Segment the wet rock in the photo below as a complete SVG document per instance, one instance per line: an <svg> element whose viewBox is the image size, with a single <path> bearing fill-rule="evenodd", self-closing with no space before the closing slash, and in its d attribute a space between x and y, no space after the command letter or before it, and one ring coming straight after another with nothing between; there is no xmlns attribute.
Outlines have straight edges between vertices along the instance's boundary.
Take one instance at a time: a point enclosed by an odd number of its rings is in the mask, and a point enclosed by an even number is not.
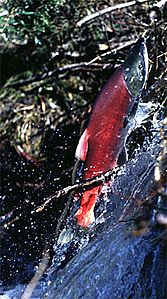
<svg viewBox="0 0 167 299"><path fill-rule="evenodd" d="M159 140L154 140L151 147L147 152L143 152L139 154L122 169L117 178L111 185L107 194L101 196L96 208L96 227L92 228L90 234L90 242L61 270L56 269L56 263L52 266L52 270L55 265L55 271L52 275L52 282L43 297L44 298L68 299L79 298L93 299L97 298L104 299L116 299L121 298L128 299L165 298L166 294L166 279L167 275L165 267L166 256L165 253L165 234L164 227L156 224L152 223L152 217L156 204L157 196L153 196L154 174L154 166L156 157L159 150L156 145ZM146 204L148 198L151 199L151 203Z"/></svg>
<svg viewBox="0 0 167 299"><path fill-rule="evenodd" d="M130 227L126 224L122 224L118 227L116 227L112 230L109 230L98 236L97 240L92 242L71 261L63 271L59 273L55 281L48 290L44 297L49 299L56 298L106 298L161 298L165 298L165 287L166 281L165 262L165 253L162 241L155 245L155 240L159 233L156 231L151 231L143 237L133 237L128 231Z"/></svg>

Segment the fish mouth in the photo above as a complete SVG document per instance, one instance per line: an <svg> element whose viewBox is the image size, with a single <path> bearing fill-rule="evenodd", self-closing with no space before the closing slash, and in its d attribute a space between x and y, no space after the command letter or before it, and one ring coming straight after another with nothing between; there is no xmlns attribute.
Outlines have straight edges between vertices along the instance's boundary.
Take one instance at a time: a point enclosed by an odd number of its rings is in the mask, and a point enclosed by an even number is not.
<svg viewBox="0 0 167 299"><path fill-rule="evenodd" d="M132 49L130 53L130 54L126 60L123 65L124 73L124 78L127 88L129 92L133 97L138 98L141 94L145 85L147 79L148 71L148 54L146 45L145 41L143 37L141 37L136 43Z"/></svg>

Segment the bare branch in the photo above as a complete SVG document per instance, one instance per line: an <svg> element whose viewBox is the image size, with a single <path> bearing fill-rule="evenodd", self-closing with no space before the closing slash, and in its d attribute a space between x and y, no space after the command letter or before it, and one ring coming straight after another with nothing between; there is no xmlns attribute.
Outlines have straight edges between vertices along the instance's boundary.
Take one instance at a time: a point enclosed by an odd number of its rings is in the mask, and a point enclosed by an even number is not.
<svg viewBox="0 0 167 299"><path fill-rule="evenodd" d="M120 168L118 167L113 170L108 170L108 171L101 174L85 181L83 182L77 183L73 185L66 187L54 193L54 194L47 198L47 199L42 205L38 207L33 211L30 213L40 212L50 204L50 202L51 202L65 195L74 191L76 192L77 190L82 189L86 189L94 185L95 184L102 182L104 182L112 176L112 175L117 173Z"/></svg>
<svg viewBox="0 0 167 299"><path fill-rule="evenodd" d="M34 82L38 82L51 77L55 76L57 74L61 74L70 71L81 71L85 70L88 71L97 70L101 70L112 67L110 63L103 64L95 63L90 64L89 62L81 62L83 63L79 63L66 65L62 67L57 68L52 71L49 71L44 73L40 75L35 76L30 78L25 79L21 79L21 80L9 83L6 84L5 87L12 87L16 88L24 86L30 84Z"/></svg>
<svg viewBox="0 0 167 299"><path fill-rule="evenodd" d="M107 8L103 9L102 10L92 14L83 18L82 20L78 21L76 25L80 27L84 24L90 21L103 15L111 12L115 10L120 9L126 8L130 6L133 6L140 3L148 2L148 0L139 0L137 1L132 1L125 3L121 3Z"/></svg>
<svg viewBox="0 0 167 299"><path fill-rule="evenodd" d="M14 88L18 88L23 86L44 80L52 77L58 74L62 74L71 71L75 72L76 71L92 71L103 70L107 68L112 68L112 67L111 63L96 63L96 61L110 54L114 53L114 54L121 50L122 50L134 44L138 40L136 39L128 41L124 42L126 43L121 44L117 47L116 47L105 53L96 57L92 60L88 62L85 62L67 65L57 68L52 71L49 71L37 76L34 76L30 78L24 79L19 80L14 82L8 83L5 86L6 88L10 87Z"/></svg>
<svg viewBox="0 0 167 299"><path fill-rule="evenodd" d="M104 57L113 53L114 54L115 54L119 51L124 49L135 44L138 39L132 39L134 40L127 41L124 43L119 45L119 46L112 49L96 57L87 63L92 64L96 61Z"/></svg>
<svg viewBox="0 0 167 299"><path fill-rule="evenodd" d="M71 196L71 192L74 192L74 194L79 190L83 189L83 190L101 182L105 182L107 180L113 175L117 175L118 171L120 168L118 167L113 170L109 170L97 176L87 180L83 182L77 183L73 185L69 186L57 191L52 195L46 198L43 204L30 211L31 214L37 213L42 211L47 207L54 201L58 200L61 197L70 193L70 197ZM17 221L22 217L24 216L27 211L27 210L26 208L25 210L23 206L11 211L11 215L8 217L2 216L0 220L4 224L4 228L8 227ZM13 218L11 217L14 216Z"/></svg>

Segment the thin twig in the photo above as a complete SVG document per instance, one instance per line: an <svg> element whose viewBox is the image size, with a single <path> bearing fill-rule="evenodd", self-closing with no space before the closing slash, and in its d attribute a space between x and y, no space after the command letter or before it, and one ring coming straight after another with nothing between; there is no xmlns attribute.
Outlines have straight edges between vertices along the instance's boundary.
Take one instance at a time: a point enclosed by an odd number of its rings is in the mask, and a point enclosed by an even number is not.
<svg viewBox="0 0 167 299"><path fill-rule="evenodd" d="M59 199L59 198L72 192L76 193L75 192L82 189L86 189L89 188L95 184L102 182L104 182L109 179L112 175L117 174L118 170L120 170L120 168L118 167L113 170L109 170L97 176L87 180L83 182L77 183L57 191L52 195L48 197L47 198L42 205L41 205L30 211L31 214L37 213L42 211L47 207L48 207L50 203ZM12 224L17 221L27 213L27 206L25 210L24 208L24 212L20 211L20 209L16 210L18 209L13 210L14 218L10 217L10 220L6 219L8 221L5 221L3 216L1 217L3 221L4 225L4 228L7 228Z"/></svg>
<svg viewBox="0 0 167 299"><path fill-rule="evenodd" d="M110 63L102 64L97 63L91 64L87 62L83 62L81 63L71 64L63 66L64 67L59 67L51 71L46 72L40 75L34 76L30 78L24 79L19 80L14 82L8 83L4 86L7 88L7 87L11 87L18 88L29 84L50 78L56 75L56 74L60 74L64 73L68 71L80 71L87 70L85 71L97 70L101 70L112 67L112 66Z"/></svg>
<svg viewBox="0 0 167 299"><path fill-rule="evenodd" d="M112 49L96 57L90 61L89 60L88 64L91 64L96 63L94 62L103 58L108 55L113 54L111 53L115 54L119 51L124 49L135 44L136 43L138 39L132 39L134 40L127 41L124 43L119 45L119 46Z"/></svg>
<svg viewBox="0 0 167 299"><path fill-rule="evenodd" d="M126 8L130 6L133 6L140 3L148 2L148 0L139 0L137 1L132 1L125 3L121 3L107 8L103 9L102 10L92 14L83 18L82 20L78 21L76 25L80 27L84 24L90 21L103 15L111 12L115 10L120 9Z"/></svg>
<svg viewBox="0 0 167 299"><path fill-rule="evenodd" d="M93 186L95 184L102 182L104 182L109 179L112 175L117 173L120 168L118 167L113 170L109 170L99 175L87 180L83 182L80 182L70 186L64 188L54 193L54 195L52 195L49 197L47 199L43 204L31 212L32 214L36 212L40 212L46 207L53 201L69 193L70 192L75 191L74 193L79 190L82 189L86 189Z"/></svg>
<svg viewBox="0 0 167 299"><path fill-rule="evenodd" d="M136 43L137 39L127 41L119 46L112 49L103 54L96 57L92 60L88 62L84 62L80 63L66 65L62 67L57 68L52 71L49 71L44 73L40 75L34 76L30 78L24 79L19 80L14 82L8 83L4 86L7 88L10 87L15 88L19 88L23 86L44 80L52 77L58 74L62 74L71 71L75 72L76 71L96 71L103 70L108 68L112 68L114 66L110 64L112 63L96 63L96 61L108 55L113 53L115 54L119 51L124 49Z"/></svg>

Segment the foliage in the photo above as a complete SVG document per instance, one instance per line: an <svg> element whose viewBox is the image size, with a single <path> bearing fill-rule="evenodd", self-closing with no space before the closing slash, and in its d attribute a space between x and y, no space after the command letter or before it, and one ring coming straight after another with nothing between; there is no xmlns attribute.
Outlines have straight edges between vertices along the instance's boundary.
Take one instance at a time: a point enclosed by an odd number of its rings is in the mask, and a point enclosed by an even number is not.
<svg viewBox="0 0 167 299"><path fill-rule="evenodd" d="M29 39L34 40L36 44L42 44L42 34L44 33L51 34L52 32L56 32L56 25L54 24L54 20L53 16L55 12L59 12L60 7L62 6L64 1L57 1L53 0L49 1L34 1L30 0L22 1L16 1L10 0L5 2L4 8L8 11L7 15L4 29L4 33L7 39L15 37L17 43L20 39L20 42L25 43Z"/></svg>

